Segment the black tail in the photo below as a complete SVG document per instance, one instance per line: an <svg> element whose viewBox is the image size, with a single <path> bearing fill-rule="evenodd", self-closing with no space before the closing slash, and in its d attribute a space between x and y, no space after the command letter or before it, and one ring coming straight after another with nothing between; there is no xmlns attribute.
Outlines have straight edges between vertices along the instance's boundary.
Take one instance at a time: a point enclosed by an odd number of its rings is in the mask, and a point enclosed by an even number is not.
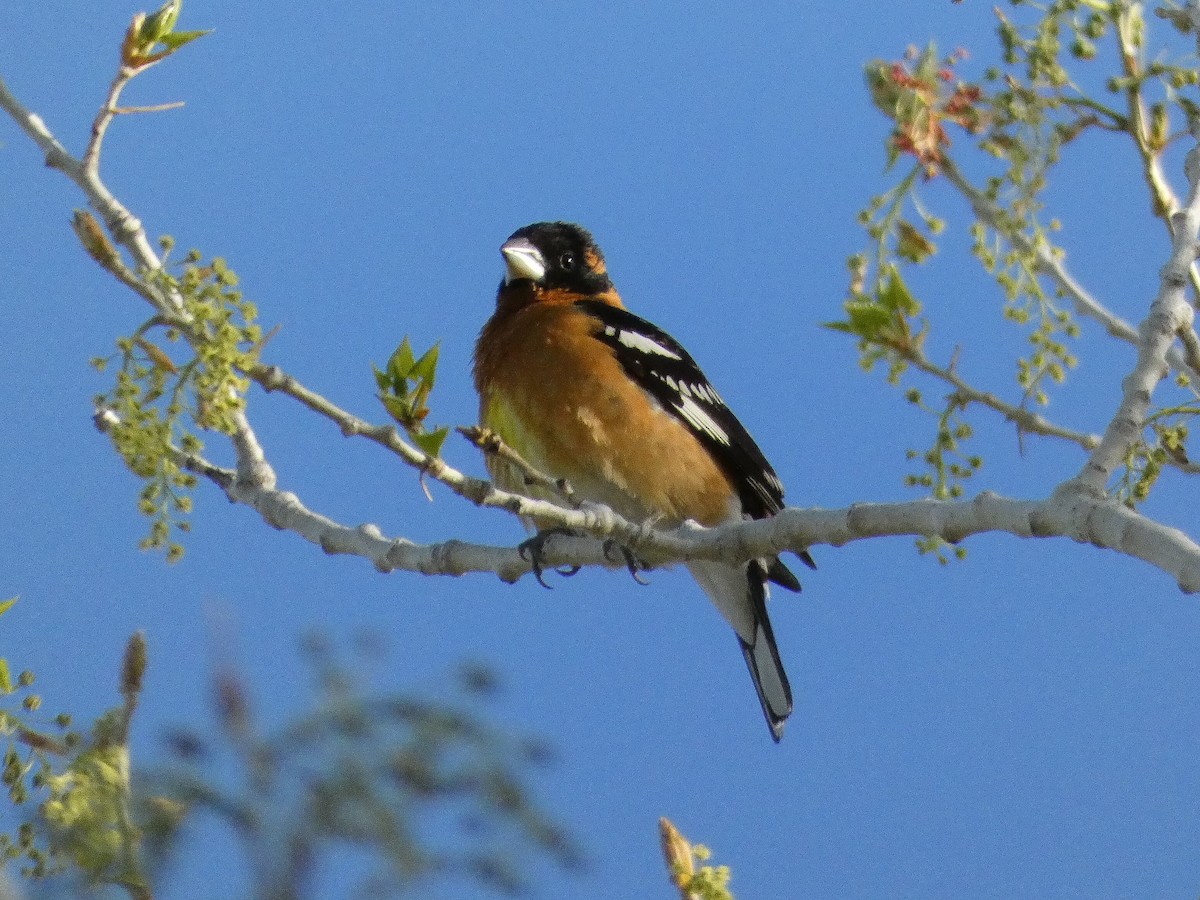
<svg viewBox="0 0 1200 900"><path fill-rule="evenodd" d="M715 562L697 561L688 564L688 568L735 631L774 740L780 741L784 722L792 710L792 694L779 654L766 609L768 568L762 561L755 560L747 565L735 566ZM779 563L778 568L790 575Z"/></svg>
<svg viewBox="0 0 1200 900"><path fill-rule="evenodd" d="M781 660L766 609L767 590L765 573L759 564L752 562L747 571L750 599L753 606L755 623L753 642L748 642L739 635L738 639L774 741L778 743L781 739L784 725L794 706L789 682Z"/></svg>

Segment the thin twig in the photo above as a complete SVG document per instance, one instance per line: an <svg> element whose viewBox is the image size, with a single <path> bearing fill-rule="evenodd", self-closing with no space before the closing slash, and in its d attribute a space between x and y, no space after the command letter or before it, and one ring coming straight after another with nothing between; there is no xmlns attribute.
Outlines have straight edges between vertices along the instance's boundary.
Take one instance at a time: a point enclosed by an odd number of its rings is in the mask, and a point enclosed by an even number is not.
<svg viewBox="0 0 1200 900"><path fill-rule="evenodd" d="M500 460L519 471L526 488L536 488L553 496L560 496L570 508L579 508L580 500L566 479L552 477L536 468L514 449L503 441L495 431L480 426L456 427L456 431L486 455Z"/></svg>
<svg viewBox="0 0 1200 900"><path fill-rule="evenodd" d="M1043 241L1036 241L1005 224L1003 210L966 179L948 156L943 162L941 170L949 182L967 199L976 215L984 223L1004 236L1021 253L1033 255L1038 271L1048 276L1063 295L1069 298L1078 314L1100 324L1108 334L1134 346L1139 342L1138 329L1131 323L1114 313L1086 289L1071 273L1058 253ZM1186 372L1200 384L1200 369L1193 368L1179 349L1173 347L1168 350L1167 361L1172 369Z"/></svg>
<svg viewBox="0 0 1200 900"><path fill-rule="evenodd" d="M153 113L172 110L184 107L185 101L174 101L160 104L141 106L117 107L113 108L113 113L117 115Z"/></svg>
<svg viewBox="0 0 1200 900"><path fill-rule="evenodd" d="M148 238L141 222L111 193L98 174L98 161L90 168L70 154L54 136L41 118L21 104L0 78L0 108L8 113L45 154L47 165L62 172L81 189L91 206L99 212L114 240L132 255L136 269L156 270L161 268L161 263ZM139 293L153 304L159 313L177 318L184 316L181 298L147 288ZM98 128L101 141L112 115L102 110L93 124L94 129ZM99 142L94 132L92 144L98 154Z"/></svg>
<svg viewBox="0 0 1200 900"><path fill-rule="evenodd" d="M110 85L108 94L92 124L90 140L81 159L82 169L89 174L98 174L101 148L108 127L116 114L118 98L127 84L138 74L138 69L122 64Z"/></svg>
<svg viewBox="0 0 1200 900"><path fill-rule="evenodd" d="M1089 451L1099 444L1100 436L1057 426L1044 417L1021 407L1004 401L995 394L977 389L962 379L951 367L945 368L939 366L922 354L914 356L906 356L906 360L913 366L954 386L958 395L964 400L981 404L998 412L1016 425L1019 431L1059 438L1076 444Z"/></svg>

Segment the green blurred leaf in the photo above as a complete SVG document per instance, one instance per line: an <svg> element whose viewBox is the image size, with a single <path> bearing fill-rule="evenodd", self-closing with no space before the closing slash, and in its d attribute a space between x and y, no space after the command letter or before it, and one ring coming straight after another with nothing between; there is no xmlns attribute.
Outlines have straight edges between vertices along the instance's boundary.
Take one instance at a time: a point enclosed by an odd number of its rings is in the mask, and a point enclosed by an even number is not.
<svg viewBox="0 0 1200 900"><path fill-rule="evenodd" d="M415 362L415 358L408 338L406 336L389 359L387 366L387 370L394 383L402 383L409 377Z"/></svg>
<svg viewBox="0 0 1200 900"><path fill-rule="evenodd" d="M879 300L887 309L899 312L907 317L918 314L921 309L920 303L912 296L907 287L897 268L893 265L890 269L887 282L879 293Z"/></svg>
<svg viewBox="0 0 1200 900"><path fill-rule="evenodd" d="M16 603L19 598L15 596L11 598L0 602L0 616L5 613Z"/></svg>
<svg viewBox="0 0 1200 900"><path fill-rule="evenodd" d="M373 372L379 392L384 392L388 391L391 385L391 380L388 373L372 365Z"/></svg>
<svg viewBox="0 0 1200 900"><path fill-rule="evenodd" d="M6 659L0 657L0 693L7 695L13 693L14 688L8 664Z"/></svg>
<svg viewBox="0 0 1200 900"><path fill-rule="evenodd" d="M141 41L150 44L161 41L165 43L164 38L170 34L178 19L182 4L182 0L170 0L159 9L146 17L140 27L138 36Z"/></svg>
<svg viewBox="0 0 1200 900"><path fill-rule="evenodd" d="M413 414L411 403L407 399L388 394L380 394L379 398L390 415L399 422L407 427L412 422Z"/></svg>
<svg viewBox="0 0 1200 900"><path fill-rule="evenodd" d="M901 220L896 226L897 234L896 254L902 258L918 264L928 258L936 252L936 245L909 222Z"/></svg>
<svg viewBox="0 0 1200 900"><path fill-rule="evenodd" d="M431 457L439 457L441 449L449 433L449 426L442 426L430 432L415 433L410 436L421 450Z"/></svg>
<svg viewBox="0 0 1200 900"><path fill-rule="evenodd" d="M175 51L187 44L195 40L212 33L212 29L181 32L173 32L165 35L159 38L159 42L167 46L171 51Z"/></svg>
<svg viewBox="0 0 1200 900"><path fill-rule="evenodd" d="M848 301L845 305L849 318L850 331L862 337L874 340L878 338L880 331L891 322L892 317L888 309L880 304L868 298L864 298L856 300Z"/></svg>
<svg viewBox="0 0 1200 900"><path fill-rule="evenodd" d="M856 333L849 322L844 322L838 321L836 322L829 322L821 323L821 327L845 333Z"/></svg>
<svg viewBox="0 0 1200 900"><path fill-rule="evenodd" d="M439 355L440 342L434 344L412 367L411 374L426 381L430 390L434 386Z"/></svg>

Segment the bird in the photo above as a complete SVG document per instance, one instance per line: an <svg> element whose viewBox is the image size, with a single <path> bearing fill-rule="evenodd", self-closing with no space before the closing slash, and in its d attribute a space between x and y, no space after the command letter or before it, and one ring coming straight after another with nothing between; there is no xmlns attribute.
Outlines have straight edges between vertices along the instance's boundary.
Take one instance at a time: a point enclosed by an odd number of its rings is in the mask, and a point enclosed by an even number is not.
<svg viewBox="0 0 1200 900"><path fill-rule="evenodd" d="M763 453L681 344L657 326L628 310L609 278L605 258L589 231L576 224L561 221L533 223L514 232L499 248L506 266L493 313L482 328L474 351L473 374L480 401L480 422L538 471L568 483L576 497L606 505L627 519L670 529L690 520L707 527L772 516L783 508L783 485ZM767 611L768 581L799 592L799 580L777 556L735 565L714 561L691 561L686 567L735 632L773 739L778 744L794 704ZM563 504L562 496L540 495L511 462L491 453L486 463L497 486ZM797 554L811 569L816 567L806 550Z"/></svg>

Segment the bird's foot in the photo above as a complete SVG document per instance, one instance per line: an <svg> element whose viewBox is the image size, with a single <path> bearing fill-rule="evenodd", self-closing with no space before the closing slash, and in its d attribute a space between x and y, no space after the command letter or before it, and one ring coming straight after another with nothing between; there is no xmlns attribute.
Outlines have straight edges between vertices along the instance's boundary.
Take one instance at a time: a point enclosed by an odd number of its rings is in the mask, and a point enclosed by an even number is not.
<svg viewBox="0 0 1200 900"><path fill-rule="evenodd" d="M544 579L545 566L543 561L545 544L553 536L577 536L576 532L566 528L551 528L537 533L519 545L517 549L520 556L530 562L532 572L539 584L548 589L553 589ZM555 572L564 577L570 577L578 573L580 567L576 565L553 568Z"/></svg>
<svg viewBox="0 0 1200 900"><path fill-rule="evenodd" d="M639 572L647 569L645 563L638 559L629 548L616 542L614 539L609 539L604 542L604 553L606 558L615 561L615 552L619 552L628 572L637 583L644 586L650 584L647 580L641 577Z"/></svg>

